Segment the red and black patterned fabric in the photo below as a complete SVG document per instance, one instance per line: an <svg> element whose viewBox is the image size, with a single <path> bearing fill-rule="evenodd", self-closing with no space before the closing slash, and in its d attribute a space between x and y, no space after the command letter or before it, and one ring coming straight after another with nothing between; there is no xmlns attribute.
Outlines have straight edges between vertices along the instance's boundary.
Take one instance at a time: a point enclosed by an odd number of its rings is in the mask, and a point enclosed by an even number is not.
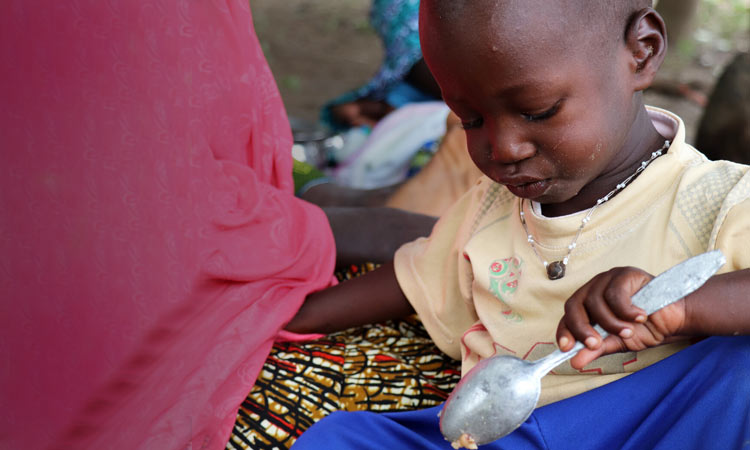
<svg viewBox="0 0 750 450"><path fill-rule="evenodd" d="M433 343L418 318L414 316L407 319L360 327L329 335L319 340L304 342L287 342L275 344L253 389L240 407L237 418L227 449L285 449L290 447L301 433L317 421L336 410L359 411L403 411L427 408L442 403L460 378L460 363L443 354ZM371 265L356 267L338 277L346 279L372 269Z"/></svg>

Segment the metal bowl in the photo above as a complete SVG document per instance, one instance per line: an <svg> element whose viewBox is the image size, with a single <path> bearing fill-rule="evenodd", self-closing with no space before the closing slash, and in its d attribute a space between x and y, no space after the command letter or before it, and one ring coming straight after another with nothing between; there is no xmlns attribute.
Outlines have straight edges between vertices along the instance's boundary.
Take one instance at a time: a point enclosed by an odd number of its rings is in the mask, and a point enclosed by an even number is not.
<svg viewBox="0 0 750 450"><path fill-rule="evenodd" d="M332 152L343 147L343 139L340 135L329 130L322 125L296 117L290 117L289 120L292 130L294 144L292 150L292 155L296 160L310 164L320 169L328 167Z"/></svg>

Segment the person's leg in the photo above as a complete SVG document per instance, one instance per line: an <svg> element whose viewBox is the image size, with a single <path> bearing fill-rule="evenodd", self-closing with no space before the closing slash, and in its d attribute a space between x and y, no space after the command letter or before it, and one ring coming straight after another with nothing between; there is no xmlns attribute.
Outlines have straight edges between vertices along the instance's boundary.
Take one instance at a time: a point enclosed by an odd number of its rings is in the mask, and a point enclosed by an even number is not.
<svg viewBox="0 0 750 450"><path fill-rule="evenodd" d="M528 421L509 436L480 448L484 449L573 448L683 448L739 448L750 443L750 337L709 338L692 346L665 360L618 381L580 395L537 409ZM439 431L437 414L441 407L406 413L379 414L371 413L335 413L312 427L297 441L294 450L322 448L335 449L374 449L378 448L421 449L450 449L450 444L445 441Z"/></svg>
<svg viewBox="0 0 750 450"><path fill-rule="evenodd" d="M571 442L575 442L578 448L662 449L739 448L750 445L750 336L738 337L713 337L693 345L666 359L618 381L574 397L540 408L534 413L542 433L550 448L569 448Z"/></svg>
<svg viewBox="0 0 750 450"><path fill-rule="evenodd" d="M351 412L335 412L303 433L292 448L293 450L316 449L349 449L366 450L387 449L410 450L442 450L451 449L451 444L443 438L438 425L438 414L443 407L439 406L423 410L395 413ZM535 420L532 418L513 434L485 448L498 449L527 449L546 448Z"/></svg>

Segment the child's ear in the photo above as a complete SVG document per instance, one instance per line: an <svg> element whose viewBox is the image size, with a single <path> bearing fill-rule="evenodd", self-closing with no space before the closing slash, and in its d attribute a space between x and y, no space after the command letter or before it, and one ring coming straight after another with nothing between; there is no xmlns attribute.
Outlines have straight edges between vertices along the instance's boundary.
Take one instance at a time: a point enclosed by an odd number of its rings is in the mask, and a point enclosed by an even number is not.
<svg viewBox="0 0 750 450"><path fill-rule="evenodd" d="M652 83L665 57L667 49L667 41L666 28L662 18L653 8L646 8L637 12L633 17L626 32L626 42L631 53L630 66L632 72L634 84L634 90L639 91L648 88Z"/></svg>

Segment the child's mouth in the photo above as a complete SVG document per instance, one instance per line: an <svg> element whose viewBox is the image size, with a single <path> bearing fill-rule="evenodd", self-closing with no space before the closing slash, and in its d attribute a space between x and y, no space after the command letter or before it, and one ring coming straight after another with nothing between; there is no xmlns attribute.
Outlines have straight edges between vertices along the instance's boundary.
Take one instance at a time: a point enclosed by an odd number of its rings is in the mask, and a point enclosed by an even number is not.
<svg viewBox="0 0 750 450"><path fill-rule="evenodd" d="M506 185L509 191L515 196L528 199L534 199L544 194L549 187L550 183L548 179L541 180L515 185Z"/></svg>

